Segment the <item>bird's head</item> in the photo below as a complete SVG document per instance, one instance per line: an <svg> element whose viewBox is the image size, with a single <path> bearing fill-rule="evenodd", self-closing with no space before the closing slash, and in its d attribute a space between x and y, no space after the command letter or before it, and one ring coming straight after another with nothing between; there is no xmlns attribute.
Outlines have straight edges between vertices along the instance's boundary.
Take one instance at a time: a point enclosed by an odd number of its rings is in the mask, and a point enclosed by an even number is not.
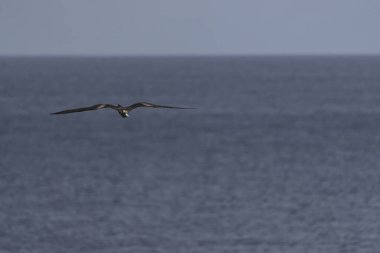
<svg viewBox="0 0 380 253"><path fill-rule="evenodd" d="M120 116L124 118L125 118L129 117L128 110L123 109L119 109L117 110Z"/></svg>
<svg viewBox="0 0 380 253"><path fill-rule="evenodd" d="M129 117L128 110L123 110L122 113L123 113L125 117Z"/></svg>

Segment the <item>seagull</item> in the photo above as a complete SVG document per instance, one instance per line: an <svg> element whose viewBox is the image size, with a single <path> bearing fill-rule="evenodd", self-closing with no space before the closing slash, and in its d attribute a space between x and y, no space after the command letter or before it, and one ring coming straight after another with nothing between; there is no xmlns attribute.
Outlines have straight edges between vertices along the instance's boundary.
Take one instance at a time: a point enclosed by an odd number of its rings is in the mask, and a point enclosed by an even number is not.
<svg viewBox="0 0 380 253"><path fill-rule="evenodd" d="M118 105L108 104L96 104L92 106L86 107L77 108L65 110L53 113L50 113L53 115L64 114L80 112L87 111L100 110L98 109L110 108L116 110L119 114L120 116L124 118L129 117L129 113L133 110L140 107L155 108L160 108L181 109L196 109L194 108L177 107L171 106L158 105L146 102L140 102L127 106L126 107L119 104Z"/></svg>

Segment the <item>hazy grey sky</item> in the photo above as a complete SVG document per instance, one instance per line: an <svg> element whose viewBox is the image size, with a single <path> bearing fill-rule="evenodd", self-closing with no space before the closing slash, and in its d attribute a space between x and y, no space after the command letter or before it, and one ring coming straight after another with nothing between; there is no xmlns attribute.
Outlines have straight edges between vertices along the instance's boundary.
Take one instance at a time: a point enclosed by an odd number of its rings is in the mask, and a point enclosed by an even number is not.
<svg viewBox="0 0 380 253"><path fill-rule="evenodd" d="M292 54L296 53L315 54L321 53L348 54L361 53L365 54L380 53L380 0L199 0L0 0L0 55L9 54L184 54Z"/></svg>

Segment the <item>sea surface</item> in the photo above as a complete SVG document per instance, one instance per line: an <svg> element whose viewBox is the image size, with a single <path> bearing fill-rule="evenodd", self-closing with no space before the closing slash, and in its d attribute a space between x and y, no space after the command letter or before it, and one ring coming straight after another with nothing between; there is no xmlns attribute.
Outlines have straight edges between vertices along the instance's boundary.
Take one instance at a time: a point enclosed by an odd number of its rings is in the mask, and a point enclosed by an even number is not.
<svg viewBox="0 0 380 253"><path fill-rule="evenodd" d="M35 253L123 253L127 252L194 253L249 253L253 252L288 253L346 252L371 253L380 252L380 56L268 57L100 57L0 58L0 252ZM140 101L146 101L158 104L198 108L194 110L137 109L125 120L111 109L63 115L49 115L53 112L100 103L129 104Z"/></svg>

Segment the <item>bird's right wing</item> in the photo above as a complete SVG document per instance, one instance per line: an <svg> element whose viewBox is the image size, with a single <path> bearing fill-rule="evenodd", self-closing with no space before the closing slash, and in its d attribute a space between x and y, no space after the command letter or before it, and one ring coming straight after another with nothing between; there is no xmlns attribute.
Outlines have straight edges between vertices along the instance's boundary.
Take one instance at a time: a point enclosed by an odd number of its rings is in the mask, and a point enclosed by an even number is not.
<svg viewBox="0 0 380 253"><path fill-rule="evenodd" d="M179 109L196 109L194 108L177 107L173 106L159 105L146 102L140 102L133 104L125 108L129 111L133 111L132 110L137 108L139 107L162 108Z"/></svg>
<svg viewBox="0 0 380 253"><path fill-rule="evenodd" d="M110 104L98 104L88 107L75 108L61 111L53 113L50 114L61 114L74 113L78 112L89 111L101 109L107 108L116 109L117 107L117 106Z"/></svg>

